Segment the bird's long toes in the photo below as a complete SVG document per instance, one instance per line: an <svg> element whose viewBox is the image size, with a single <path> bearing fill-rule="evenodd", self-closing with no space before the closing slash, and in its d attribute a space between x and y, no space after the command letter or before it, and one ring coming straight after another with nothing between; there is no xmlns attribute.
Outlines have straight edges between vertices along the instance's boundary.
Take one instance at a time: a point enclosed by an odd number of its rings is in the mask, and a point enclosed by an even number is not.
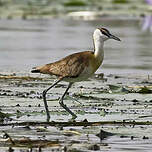
<svg viewBox="0 0 152 152"><path fill-rule="evenodd" d="M78 117L75 115L76 114L72 115L72 119L74 120Z"/></svg>
<svg viewBox="0 0 152 152"><path fill-rule="evenodd" d="M72 114L72 118L69 119L69 122L76 122L76 120L74 120L78 117L75 115L74 117Z"/></svg>

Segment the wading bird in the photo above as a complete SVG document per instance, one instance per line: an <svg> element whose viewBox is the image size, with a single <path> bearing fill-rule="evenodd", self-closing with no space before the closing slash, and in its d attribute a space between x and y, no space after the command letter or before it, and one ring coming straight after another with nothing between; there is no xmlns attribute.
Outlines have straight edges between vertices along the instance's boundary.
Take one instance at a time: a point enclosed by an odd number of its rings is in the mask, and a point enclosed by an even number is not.
<svg viewBox="0 0 152 152"><path fill-rule="evenodd" d="M113 35L105 28L98 28L93 32L93 37L94 51L86 51L72 54L58 61L44 65L33 68L32 73L39 73L53 75L57 76L57 80L47 89L43 91L43 96L44 104L47 116L47 121L49 121L50 117L50 116L46 99L46 93L53 87L61 81L64 81L69 82L68 86L61 98L59 99L59 103L65 110L71 114L73 119L77 117L63 102L63 100L66 94L73 83L76 82L82 81L87 79L93 75L102 63L104 56L104 52L103 48L104 42L105 41L109 39L113 39L119 41L121 40L117 37Z"/></svg>

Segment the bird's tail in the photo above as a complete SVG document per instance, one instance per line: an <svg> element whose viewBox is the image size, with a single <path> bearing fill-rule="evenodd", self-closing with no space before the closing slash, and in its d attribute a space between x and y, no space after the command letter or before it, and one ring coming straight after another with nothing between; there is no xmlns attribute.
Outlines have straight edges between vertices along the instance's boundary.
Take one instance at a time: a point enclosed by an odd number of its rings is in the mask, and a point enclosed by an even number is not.
<svg viewBox="0 0 152 152"><path fill-rule="evenodd" d="M43 66L34 67L31 71L33 73L37 73L50 74L49 71L49 67L47 65L43 65Z"/></svg>
<svg viewBox="0 0 152 152"><path fill-rule="evenodd" d="M41 70L43 66L39 66L37 67L33 67L31 71L33 73L41 73L42 71Z"/></svg>
<svg viewBox="0 0 152 152"><path fill-rule="evenodd" d="M30 71L33 73L40 73L40 70L39 69L33 68L34 69Z"/></svg>

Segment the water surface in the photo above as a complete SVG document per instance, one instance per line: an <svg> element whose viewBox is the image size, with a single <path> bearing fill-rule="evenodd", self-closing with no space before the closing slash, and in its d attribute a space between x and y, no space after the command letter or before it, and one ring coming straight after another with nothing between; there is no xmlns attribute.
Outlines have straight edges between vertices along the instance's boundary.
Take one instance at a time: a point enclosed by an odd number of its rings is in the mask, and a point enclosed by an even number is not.
<svg viewBox="0 0 152 152"><path fill-rule="evenodd" d="M109 40L109 41L105 43L105 58L103 64L100 68L98 72L111 73L143 73L148 74L152 71L151 67L152 45L152 34L147 31L142 31L142 19L128 19L124 20L113 18L102 18L97 20L91 21L76 20L70 19L64 18L66 19L52 19L18 20L0 20L0 71L19 71L29 73L30 69L34 66L52 62L72 53L77 52L88 50L93 50L92 38L92 34L95 28L100 27L105 27L109 29L112 33L119 37L123 41L119 42L113 40Z"/></svg>
<svg viewBox="0 0 152 152"><path fill-rule="evenodd" d="M108 28L111 32L122 40L121 42L110 40L105 43L105 59L102 66L99 68L98 73L102 72L106 73L104 82L100 77L93 78L89 81L77 83L69 90L70 96L74 98L73 101L70 97L65 98L65 102L71 110L78 114L77 122L87 119L89 121L126 121L151 122L152 118L152 107L151 100L152 96L150 92L144 94L139 91L144 85L151 89L152 80L151 75L148 77L141 77L141 74L151 74L152 38L151 33L147 31L142 31L142 19L129 19L125 20L113 18L103 18L92 21L75 20L66 18L64 19L48 19L26 20L0 20L0 74L4 72L22 74L26 77L30 72L31 68L34 66L52 62L72 53L89 50L93 50L92 35L95 28L103 26ZM8 127L4 126L0 126L0 151L7 151L9 147L13 145L8 141L6 143L3 137L5 131L11 136L13 140L20 140L27 137L33 142L33 139L44 141L43 144L45 144L45 140L54 141L58 141L59 145L53 146L45 146L42 151L60 151L65 146L73 150L73 149L90 152L89 147L98 144L100 151L127 152L138 151L146 152L151 151L152 147L152 129L151 125L136 126L128 125L102 125L104 126L72 127L64 127L63 130L59 127L50 127L42 128L42 126L19 127L13 126ZM0 79L1 86L0 89L0 106L1 112L11 114L12 121L7 120L1 123L33 121L35 122L39 121L44 122L46 119L42 97L42 91L50 86L54 79L45 78L41 75L36 75L37 77L45 79L27 79L24 77L13 78L5 76ZM48 105L52 121L67 121L72 117L59 105L58 100L65 90L66 84L62 81L57 87L52 89L47 95ZM102 140L95 135L102 129L113 134ZM29 145L22 144L12 146L17 151L29 150ZM71 133L72 129L79 134L66 135L66 130ZM74 99L78 100L83 104L75 103ZM136 74L136 76L131 76L125 73ZM34 151L38 150L38 145ZM113 73L116 75L107 75ZM31 76L35 76L33 73ZM37 145L33 144L33 147Z"/></svg>

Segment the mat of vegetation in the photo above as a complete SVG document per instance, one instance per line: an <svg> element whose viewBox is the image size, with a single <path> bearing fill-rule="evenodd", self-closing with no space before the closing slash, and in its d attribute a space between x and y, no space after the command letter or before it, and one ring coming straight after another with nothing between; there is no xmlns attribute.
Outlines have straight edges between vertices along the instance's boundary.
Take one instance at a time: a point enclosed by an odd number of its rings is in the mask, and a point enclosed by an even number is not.
<svg viewBox="0 0 152 152"><path fill-rule="evenodd" d="M59 105L58 100L68 85L64 81L48 92L47 97L51 118L50 122L46 122L46 115L43 104L42 95L42 91L51 85L55 79L53 78L34 75L24 76L13 74L0 75L0 142L0 151L52 151L85 151L127 151L147 151L152 149L152 100L152 81L151 76L147 75L103 75L102 73L96 75L87 81L73 84L75 85L70 90L64 101L72 111L76 113L78 117L75 121L71 121L71 116Z"/></svg>
<svg viewBox="0 0 152 152"><path fill-rule="evenodd" d="M151 5L148 5L145 0L133 0L135 1L129 0L78 0L58 0L54 1L50 0L21 0L0 0L0 17L3 18L13 19L14 18L18 18L18 17L23 19L34 18L41 18L58 16L62 16L71 12L85 11L89 11L98 13L94 16L97 18L103 16L115 16L119 15L119 17L124 16L122 17L131 16L143 16L151 13L152 10ZM83 13L81 12L82 17Z"/></svg>

